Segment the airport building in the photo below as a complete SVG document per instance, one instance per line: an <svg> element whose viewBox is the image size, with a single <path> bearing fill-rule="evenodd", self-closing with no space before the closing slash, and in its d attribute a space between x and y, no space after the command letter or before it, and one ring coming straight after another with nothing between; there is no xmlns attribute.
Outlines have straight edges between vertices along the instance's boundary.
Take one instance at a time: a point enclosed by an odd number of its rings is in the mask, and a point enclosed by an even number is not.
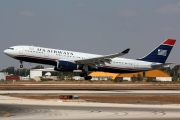
<svg viewBox="0 0 180 120"><path fill-rule="evenodd" d="M43 76L42 75L42 70L40 69L31 69L30 72L30 78L33 79L33 78L38 76L39 77Z"/></svg>
<svg viewBox="0 0 180 120"><path fill-rule="evenodd" d="M101 72L93 72L89 75L93 77L92 78L91 80L115 80L116 78L119 74L120 73L115 73Z"/></svg>
<svg viewBox="0 0 180 120"><path fill-rule="evenodd" d="M149 71L143 72L132 73L120 74L114 73L98 72L92 72L90 75L92 76L92 80L117 80L115 79L130 81L134 78L138 77L139 76L148 78L152 79L156 81L172 81L172 77L168 74L165 72L161 70L153 70ZM103 79L104 78L106 79Z"/></svg>
<svg viewBox="0 0 180 120"><path fill-rule="evenodd" d="M151 80L152 81L172 81L172 77L168 74L165 72L161 70L152 70L150 71L143 72L131 73L122 74L120 73L116 73L100 72L94 72L90 73L90 76L92 76L92 78L91 80L97 81L95 80L114 80L131 81L139 77L147 78ZM32 79L36 79L38 78L37 82L38 81L40 81L39 77L42 77L42 71L50 72L52 70L36 69L31 69L30 72L30 78ZM72 78L68 78L67 80L69 79L80 80L84 80L84 78L79 76L81 72L81 70L75 70L73 75ZM54 80L57 79L57 77L56 79L54 75L53 81ZM64 77L64 78L65 79L67 76ZM53 77L52 75L51 77Z"/></svg>
<svg viewBox="0 0 180 120"><path fill-rule="evenodd" d="M5 80L5 73L4 72L0 72L0 80Z"/></svg>

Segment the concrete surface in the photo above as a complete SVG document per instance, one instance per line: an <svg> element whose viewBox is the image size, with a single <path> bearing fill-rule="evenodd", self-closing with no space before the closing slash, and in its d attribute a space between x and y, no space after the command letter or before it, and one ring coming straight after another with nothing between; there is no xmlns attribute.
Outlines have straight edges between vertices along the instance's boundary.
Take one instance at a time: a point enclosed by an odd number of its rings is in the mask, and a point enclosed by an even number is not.
<svg viewBox="0 0 180 120"><path fill-rule="evenodd" d="M94 94L99 93L97 94L102 93L113 93L111 94L115 93L128 94L132 93L133 94L150 94L148 93L153 94L180 94L180 90L108 90L104 91L106 90L101 91L93 90L1 90L0 93L0 95L3 94L17 93L30 94L40 93L41 94L46 93L50 94L50 93L54 94L52 93L64 93L73 94L73 93L77 94L80 93L78 94L83 93L92 93Z"/></svg>
<svg viewBox="0 0 180 120"><path fill-rule="evenodd" d="M150 120L159 119L163 120L167 119L176 120L180 119L180 105L176 104L170 105L145 105L125 104L121 104L99 103L93 103L77 102L63 102L60 100L33 100L17 98L6 96L0 95L0 120L18 120L23 119L30 120L28 119L40 120L69 119L98 120L106 119L111 120L120 119L124 120L125 119L131 120L135 119Z"/></svg>

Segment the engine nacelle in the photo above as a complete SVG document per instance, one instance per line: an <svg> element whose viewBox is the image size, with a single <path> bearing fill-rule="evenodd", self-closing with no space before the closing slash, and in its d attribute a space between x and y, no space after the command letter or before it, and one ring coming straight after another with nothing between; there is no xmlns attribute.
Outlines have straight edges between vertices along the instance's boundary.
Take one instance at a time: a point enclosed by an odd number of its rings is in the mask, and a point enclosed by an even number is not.
<svg viewBox="0 0 180 120"><path fill-rule="evenodd" d="M60 61L57 62L57 66L53 69L55 70L60 71L70 71L77 70L78 69L78 65L77 64L73 62L60 60Z"/></svg>

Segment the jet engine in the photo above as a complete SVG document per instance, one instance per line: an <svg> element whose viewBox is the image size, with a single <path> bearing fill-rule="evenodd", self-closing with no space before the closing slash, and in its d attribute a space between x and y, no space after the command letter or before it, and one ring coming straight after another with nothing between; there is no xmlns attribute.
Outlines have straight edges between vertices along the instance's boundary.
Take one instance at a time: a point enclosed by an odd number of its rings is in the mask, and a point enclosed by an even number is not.
<svg viewBox="0 0 180 120"><path fill-rule="evenodd" d="M78 65L75 63L70 61L66 61L60 60L57 62L57 66L55 66L54 70L59 71L70 71L77 70L78 69Z"/></svg>

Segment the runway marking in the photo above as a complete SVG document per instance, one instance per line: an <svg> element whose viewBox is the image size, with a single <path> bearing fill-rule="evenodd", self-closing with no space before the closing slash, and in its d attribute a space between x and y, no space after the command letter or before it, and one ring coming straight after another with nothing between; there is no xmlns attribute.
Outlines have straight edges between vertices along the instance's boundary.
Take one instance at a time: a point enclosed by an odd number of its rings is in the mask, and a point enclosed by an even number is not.
<svg viewBox="0 0 180 120"><path fill-rule="evenodd" d="M163 111L154 111L153 113L154 115L161 116L162 116L167 114Z"/></svg>
<svg viewBox="0 0 180 120"><path fill-rule="evenodd" d="M122 116L125 116L129 114L128 112L122 112L124 111L120 112L116 112L115 114L112 115Z"/></svg>
<svg viewBox="0 0 180 120"><path fill-rule="evenodd" d="M102 111L91 111L91 113L100 113Z"/></svg>
<svg viewBox="0 0 180 120"><path fill-rule="evenodd" d="M0 116L6 117L10 117L11 115L9 112L3 111L0 110Z"/></svg>

